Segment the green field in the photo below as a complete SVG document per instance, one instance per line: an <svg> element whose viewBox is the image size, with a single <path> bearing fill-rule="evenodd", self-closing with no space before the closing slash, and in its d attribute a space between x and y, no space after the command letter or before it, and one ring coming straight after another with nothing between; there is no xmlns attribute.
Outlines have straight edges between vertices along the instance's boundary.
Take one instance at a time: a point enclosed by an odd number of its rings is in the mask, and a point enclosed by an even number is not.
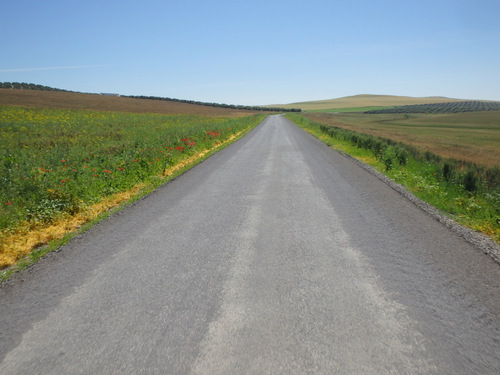
<svg viewBox="0 0 500 375"><path fill-rule="evenodd" d="M258 115L237 118L223 117L206 117L189 115L137 114L132 113L30 108L26 107L0 106L0 267L5 244L4 240L15 232L17 227L39 228L88 209L110 196L131 189L140 184L154 184L156 180L163 181L169 171L176 166L201 157L236 134L256 126L266 116Z"/></svg>
<svg viewBox="0 0 500 375"><path fill-rule="evenodd" d="M232 118L206 118L195 116L173 116L154 114L133 114L76 110L39 109L0 106L0 203L0 230L12 226L18 221L29 220L49 221L61 211L78 211L80 205L96 202L104 196L127 189L149 177L158 175L187 156L209 148L233 134L261 121L261 115L236 119Z"/></svg>

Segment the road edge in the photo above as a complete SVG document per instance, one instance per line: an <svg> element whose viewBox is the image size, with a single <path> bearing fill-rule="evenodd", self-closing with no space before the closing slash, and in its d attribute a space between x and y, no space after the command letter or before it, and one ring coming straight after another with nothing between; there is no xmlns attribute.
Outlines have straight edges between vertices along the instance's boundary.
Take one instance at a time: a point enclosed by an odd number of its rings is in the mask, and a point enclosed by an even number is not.
<svg viewBox="0 0 500 375"><path fill-rule="evenodd" d="M500 265L500 245L496 244L493 240L484 234L463 226L452 219L442 214L437 208L417 197L400 184L391 179L371 166L341 150L331 148L336 152L353 161L359 166L392 188L434 219L441 223L468 242L474 245L484 253L490 256Z"/></svg>

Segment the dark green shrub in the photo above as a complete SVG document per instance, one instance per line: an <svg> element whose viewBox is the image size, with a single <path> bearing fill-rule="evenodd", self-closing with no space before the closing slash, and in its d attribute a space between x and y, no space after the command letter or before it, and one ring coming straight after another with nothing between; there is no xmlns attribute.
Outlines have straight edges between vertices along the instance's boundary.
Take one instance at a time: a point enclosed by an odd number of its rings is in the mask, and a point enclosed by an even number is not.
<svg viewBox="0 0 500 375"><path fill-rule="evenodd" d="M445 163L443 167L442 174L445 181L450 181L450 180L452 176L452 168L450 164L446 163Z"/></svg>
<svg viewBox="0 0 500 375"><path fill-rule="evenodd" d="M406 150L400 147L396 147L396 157L399 164L400 165L406 165L408 156Z"/></svg>
<svg viewBox="0 0 500 375"><path fill-rule="evenodd" d="M477 190L478 180L477 176L476 175L473 170L468 170L464 176L463 181L463 183L465 190L471 193L475 192Z"/></svg>
<svg viewBox="0 0 500 375"><path fill-rule="evenodd" d="M383 162L385 166L387 171L392 169L394 165L395 161L397 157L395 148L392 146L386 146L382 153L382 162Z"/></svg>
<svg viewBox="0 0 500 375"><path fill-rule="evenodd" d="M488 168L485 172L485 176L487 185L491 188L495 188L500 186L500 168L498 167L494 167L492 168Z"/></svg>

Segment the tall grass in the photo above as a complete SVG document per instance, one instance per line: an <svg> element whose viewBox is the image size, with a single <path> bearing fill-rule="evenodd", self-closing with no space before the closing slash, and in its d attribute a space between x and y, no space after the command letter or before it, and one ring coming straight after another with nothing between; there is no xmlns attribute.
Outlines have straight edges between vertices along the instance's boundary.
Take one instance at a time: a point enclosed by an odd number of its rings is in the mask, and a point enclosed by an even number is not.
<svg viewBox="0 0 500 375"><path fill-rule="evenodd" d="M252 116L240 118L207 118L195 116L173 116L157 114L139 114L77 110L40 109L5 106L0 107L0 229L4 234L21 222L37 223L49 223L62 214L73 214L94 203L112 194L129 189L139 183L165 173L167 169L198 152L210 148L242 130L259 123L264 116Z"/></svg>

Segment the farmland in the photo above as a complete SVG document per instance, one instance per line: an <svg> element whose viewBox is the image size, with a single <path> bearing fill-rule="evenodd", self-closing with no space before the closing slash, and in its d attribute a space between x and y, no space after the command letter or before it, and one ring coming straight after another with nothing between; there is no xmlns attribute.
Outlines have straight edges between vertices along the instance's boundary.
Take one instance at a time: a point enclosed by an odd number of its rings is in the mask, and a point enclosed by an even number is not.
<svg viewBox="0 0 500 375"><path fill-rule="evenodd" d="M6 253L7 239L21 227L25 230L39 229L63 218L67 219L82 212L87 212L107 198L142 185L158 184L174 172L176 166L191 163L224 142L257 125L263 119L263 115L225 117L147 113L109 112L90 110L37 108L10 106L0 106L0 239L2 243L0 254L0 268L13 262L24 253Z"/></svg>
<svg viewBox="0 0 500 375"><path fill-rule="evenodd" d="M433 103L456 102L462 101L461 99L457 99L442 97L415 97L384 95L369 95L365 94L343 97L334 99L313 101L292 103L284 105L276 105L280 107L291 108L299 108L303 111L305 111L339 112L339 110L352 110L357 111L361 108L366 111L373 108L368 108L364 109L363 107L390 107L407 105L428 104Z"/></svg>
<svg viewBox="0 0 500 375"><path fill-rule="evenodd" d="M433 103L429 104L410 105L400 106L389 108L369 109L365 112L371 114L410 113L425 113L429 114L446 113L455 113L481 111L496 111L500 110L500 102L486 101L463 101L461 102Z"/></svg>
<svg viewBox="0 0 500 375"><path fill-rule="evenodd" d="M261 112L301 112L296 108L281 108L262 106L251 106L209 102L182 99L158 96L130 95L121 96L115 93L88 94L64 90L31 83L7 82L0 82L0 104L7 104L43 107L47 106L51 108L55 106L59 108L80 109L95 109L147 113L155 112L160 113L197 113L206 115L213 114L215 111L208 110L204 111L203 107L222 109L228 114L237 115L240 111ZM155 104L151 101L163 102L163 104ZM43 92L53 92L48 94ZM217 111L220 115L221 111Z"/></svg>
<svg viewBox="0 0 500 375"><path fill-rule="evenodd" d="M345 113L334 114L318 113L310 113L303 115L310 119L328 125L356 131L380 137L393 139L415 147L423 152L428 151L445 158L452 158L490 167L500 166L500 111L483 111L447 114L379 114Z"/></svg>
<svg viewBox="0 0 500 375"><path fill-rule="evenodd" d="M246 111L229 108L213 107L199 105L180 102L153 100L125 97L106 96L97 94L91 94L57 91L20 90L0 88L0 105L10 105L41 108L78 109L86 109L98 111L109 111L135 113L185 114L203 116L213 116L217 117L224 116L238 117L247 116L257 111Z"/></svg>

